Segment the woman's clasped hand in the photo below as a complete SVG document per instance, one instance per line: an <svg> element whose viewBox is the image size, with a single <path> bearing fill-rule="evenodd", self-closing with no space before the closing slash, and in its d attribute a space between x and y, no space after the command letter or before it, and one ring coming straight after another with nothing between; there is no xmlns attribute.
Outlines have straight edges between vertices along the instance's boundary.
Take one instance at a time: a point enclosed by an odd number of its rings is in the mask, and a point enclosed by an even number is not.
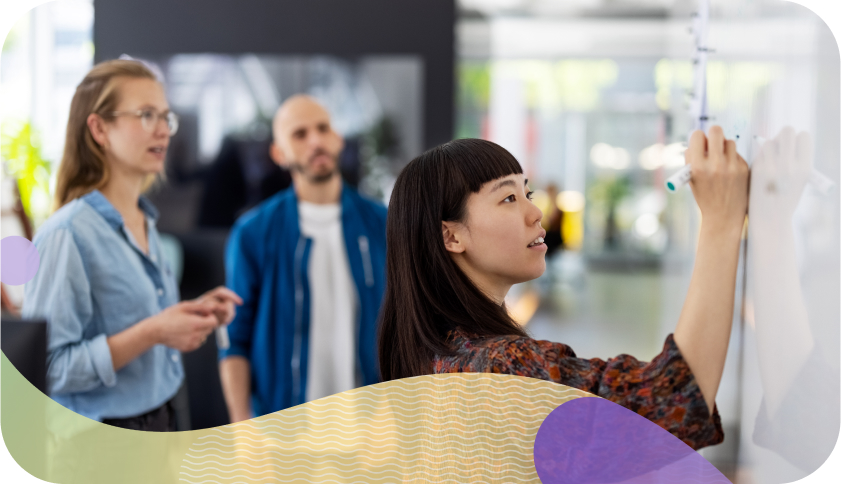
<svg viewBox="0 0 841 484"><path fill-rule="evenodd" d="M229 323L235 315L235 305L243 304L241 298L227 288L220 286L208 292L194 300L180 302L165 309L158 314L147 319L151 324L158 343L185 352L190 352L200 347L205 341L208 335L218 327Z"/></svg>

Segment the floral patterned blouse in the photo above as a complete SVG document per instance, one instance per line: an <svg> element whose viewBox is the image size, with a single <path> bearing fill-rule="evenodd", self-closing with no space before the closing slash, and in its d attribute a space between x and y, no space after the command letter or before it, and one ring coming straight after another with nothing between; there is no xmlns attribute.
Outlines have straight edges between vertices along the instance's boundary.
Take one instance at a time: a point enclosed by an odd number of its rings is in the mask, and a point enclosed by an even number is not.
<svg viewBox="0 0 841 484"><path fill-rule="evenodd" d="M589 359L578 358L572 349L564 344L513 336L483 337L467 334L459 329L451 332L448 340L456 351L454 356L436 357L433 364L433 373L477 372L509 374L556 382L592 393L626 407L659 425L696 450L703 447L720 443L724 438L719 415L715 407L711 417L708 408L694 377L670 334L666 339L663 351L649 363L641 362L629 355L621 355L606 361L597 358Z"/></svg>

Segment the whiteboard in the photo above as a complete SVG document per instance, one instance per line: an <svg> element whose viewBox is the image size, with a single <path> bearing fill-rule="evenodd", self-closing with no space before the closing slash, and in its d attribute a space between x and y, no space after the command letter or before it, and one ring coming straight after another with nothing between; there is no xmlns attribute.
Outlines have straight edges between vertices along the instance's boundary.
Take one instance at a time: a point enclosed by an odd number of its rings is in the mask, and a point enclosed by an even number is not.
<svg viewBox="0 0 841 484"><path fill-rule="evenodd" d="M695 40L692 51L694 82L690 101L673 113L687 135L694 129L719 124L728 138L736 138L739 152L751 165L752 172L748 230L743 245L733 332L718 404L721 414L735 416L735 431L724 438L737 463L736 480L758 484L790 482L809 475L824 462L836 444L839 430L839 278L839 142L839 54L837 45L824 21L805 8L783 1L700 1L693 4L696 14L687 20ZM686 59L685 39L675 34L671 59ZM715 447L701 452L714 456Z"/></svg>

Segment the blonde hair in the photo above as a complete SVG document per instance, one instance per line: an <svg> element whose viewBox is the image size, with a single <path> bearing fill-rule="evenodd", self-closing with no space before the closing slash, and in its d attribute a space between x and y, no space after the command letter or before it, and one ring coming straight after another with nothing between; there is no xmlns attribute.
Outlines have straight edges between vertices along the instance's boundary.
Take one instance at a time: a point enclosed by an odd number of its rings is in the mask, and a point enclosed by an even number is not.
<svg viewBox="0 0 841 484"><path fill-rule="evenodd" d="M94 113L108 120L119 102L119 87L126 78L143 78L158 81L154 73L140 61L119 59L107 61L95 65L78 86L72 99L67 127L65 146L58 172L53 208L57 209L71 201L94 190L105 186L109 179L109 169L103 149L94 139L87 124L87 118ZM156 176L150 175L143 186L144 191L153 184Z"/></svg>

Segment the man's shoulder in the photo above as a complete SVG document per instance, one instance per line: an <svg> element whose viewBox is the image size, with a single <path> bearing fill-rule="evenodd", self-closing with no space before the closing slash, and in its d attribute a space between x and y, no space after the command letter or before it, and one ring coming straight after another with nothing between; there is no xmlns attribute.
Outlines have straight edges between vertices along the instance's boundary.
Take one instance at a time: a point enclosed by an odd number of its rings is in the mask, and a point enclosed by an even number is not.
<svg viewBox="0 0 841 484"><path fill-rule="evenodd" d="M288 204L294 202L294 190L290 188L281 191L265 200L256 206L248 210L237 219L233 227L233 232L251 232L264 230L277 221L277 215L287 208Z"/></svg>
<svg viewBox="0 0 841 484"><path fill-rule="evenodd" d="M374 218L384 225L386 220L387 210L386 206L381 202L362 194L351 187L345 186L345 190L355 209L367 218Z"/></svg>

